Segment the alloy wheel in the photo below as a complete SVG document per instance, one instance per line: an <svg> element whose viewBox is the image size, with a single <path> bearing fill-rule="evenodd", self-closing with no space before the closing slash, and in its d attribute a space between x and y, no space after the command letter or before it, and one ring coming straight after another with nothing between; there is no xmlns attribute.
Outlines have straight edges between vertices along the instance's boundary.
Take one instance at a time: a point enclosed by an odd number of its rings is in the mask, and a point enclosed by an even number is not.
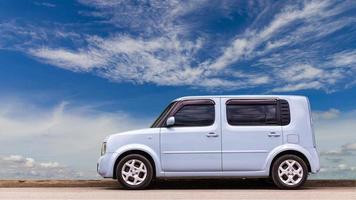
<svg viewBox="0 0 356 200"><path fill-rule="evenodd" d="M139 160L135 159L133 159L126 161L121 170L121 174L124 181L128 184L134 186L141 184L146 178L147 174L147 168L143 162Z"/></svg>
<svg viewBox="0 0 356 200"><path fill-rule="evenodd" d="M291 186L297 185L303 178L303 169L301 165L298 161L290 159L284 161L279 165L278 170L278 176L281 181L285 184Z"/></svg>

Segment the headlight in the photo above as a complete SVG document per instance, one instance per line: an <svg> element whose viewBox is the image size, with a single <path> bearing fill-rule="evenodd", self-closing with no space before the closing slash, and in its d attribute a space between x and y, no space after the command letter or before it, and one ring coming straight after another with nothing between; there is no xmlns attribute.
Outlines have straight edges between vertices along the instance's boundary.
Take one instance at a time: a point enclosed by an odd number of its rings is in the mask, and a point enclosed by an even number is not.
<svg viewBox="0 0 356 200"><path fill-rule="evenodd" d="M102 144L101 151L101 155L104 155L106 152L106 142L103 142Z"/></svg>

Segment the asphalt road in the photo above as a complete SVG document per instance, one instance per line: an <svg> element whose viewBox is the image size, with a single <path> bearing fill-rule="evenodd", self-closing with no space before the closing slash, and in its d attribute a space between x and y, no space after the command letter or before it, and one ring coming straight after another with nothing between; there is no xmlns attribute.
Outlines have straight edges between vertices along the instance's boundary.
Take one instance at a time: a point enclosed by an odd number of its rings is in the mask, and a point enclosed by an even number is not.
<svg viewBox="0 0 356 200"><path fill-rule="evenodd" d="M349 199L356 200L356 189L351 187L345 188L336 187L330 188L319 188L315 189L311 188L294 191L290 191L270 189L158 189L138 191L132 191L110 188L82 188L55 188L0 188L0 199L12 199L16 200L33 199L44 199L48 200L55 199L81 199L85 200L92 199L156 199L208 199L271 199L275 200L280 199L286 200L287 199L319 199L333 199L344 200Z"/></svg>

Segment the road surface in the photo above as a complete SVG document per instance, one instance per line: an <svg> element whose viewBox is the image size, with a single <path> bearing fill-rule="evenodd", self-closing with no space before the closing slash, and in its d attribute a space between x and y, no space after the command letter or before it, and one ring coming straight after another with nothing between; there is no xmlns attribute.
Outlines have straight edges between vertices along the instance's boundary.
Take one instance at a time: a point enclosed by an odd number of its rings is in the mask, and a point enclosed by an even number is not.
<svg viewBox="0 0 356 200"><path fill-rule="evenodd" d="M307 188L300 190L293 191L279 190L272 188L254 188L250 189L246 188L202 188L198 189L178 188L153 188L149 190L133 191L123 190L119 188L107 187L85 187L63 188L50 187L48 188L0 188L0 199L12 199L16 200L35 199L42 199L49 200L54 199L58 200L63 199L81 199L85 200L96 199L152 199L157 200L162 199L166 200L169 199L271 199L276 200L281 199L285 200L290 199L306 200L307 199L335 199L339 200L356 199L356 187L328 187Z"/></svg>

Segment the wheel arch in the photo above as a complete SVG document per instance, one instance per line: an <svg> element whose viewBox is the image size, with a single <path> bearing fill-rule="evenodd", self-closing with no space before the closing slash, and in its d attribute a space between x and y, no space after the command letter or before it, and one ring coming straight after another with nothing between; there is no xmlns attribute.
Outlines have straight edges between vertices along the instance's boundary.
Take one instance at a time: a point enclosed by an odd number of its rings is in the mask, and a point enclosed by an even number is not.
<svg viewBox="0 0 356 200"><path fill-rule="evenodd" d="M130 149L132 150L127 150L123 152L116 158L113 168L113 179L117 179L116 169L118 164L122 158L123 158L128 155L133 154L138 154L143 156L148 159L152 166L153 170L153 178L155 178L157 173L157 166L155 161L151 154L143 150L139 149Z"/></svg>
<svg viewBox="0 0 356 200"><path fill-rule="evenodd" d="M308 170L308 172L311 172L311 166L307 156L303 153L300 151L293 149L288 149L290 150L285 150L278 153L274 156L269 166L269 176L271 176L272 167L275 161L279 158L284 155L294 155L299 157L304 161L307 166Z"/></svg>

